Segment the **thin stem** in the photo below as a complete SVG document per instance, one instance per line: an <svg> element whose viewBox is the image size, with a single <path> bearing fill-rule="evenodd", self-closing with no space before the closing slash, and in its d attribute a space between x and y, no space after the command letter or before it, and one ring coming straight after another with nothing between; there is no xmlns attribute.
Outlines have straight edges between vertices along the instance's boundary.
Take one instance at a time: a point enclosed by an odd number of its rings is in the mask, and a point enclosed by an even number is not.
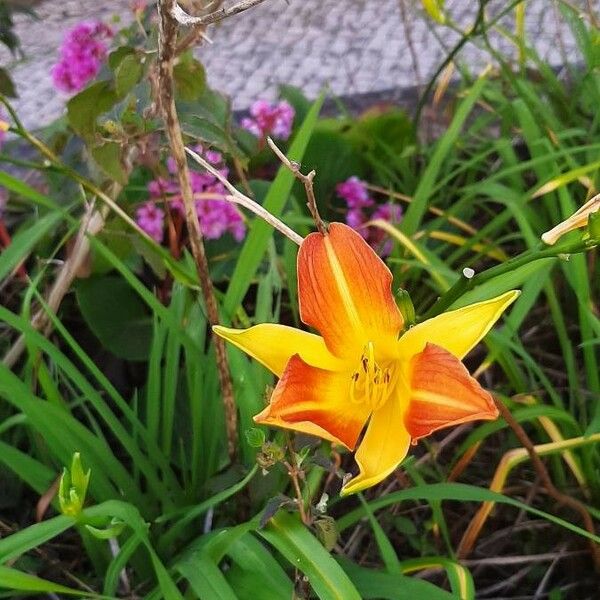
<svg viewBox="0 0 600 600"><path fill-rule="evenodd" d="M178 178L185 210L185 215L192 252L195 262L209 323L216 326L219 322L219 316L201 231L193 196L182 133L175 103L173 70L177 47L178 21L172 16L177 4L175 0L159 0L158 5L160 18L159 33L159 55L158 76L159 102L165 122L167 135L173 157L177 166ZM237 413L234 400L233 387L224 340L213 334L219 380L224 404L226 423L228 452L231 462L235 460L237 449Z"/></svg>
<svg viewBox="0 0 600 600"><path fill-rule="evenodd" d="M313 180L316 175L314 170L305 175L300 170L300 166L297 162L289 160L281 150L276 145L270 137L267 137L267 142L269 146L279 159L304 186L307 199L307 205L318 231L325 236L327 229L319 213L314 192Z"/></svg>
<svg viewBox="0 0 600 600"><path fill-rule="evenodd" d="M269 212L261 205L239 191L216 169L203 158L191 149L186 148L186 151L190 157L218 179L227 189L231 195L220 196L221 199L240 205L248 209L268 223L298 245L301 245L303 238L281 221Z"/></svg>
<svg viewBox="0 0 600 600"><path fill-rule="evenodd" d="M299 478L300 470L297 465L296 456L292 441L292 437L289 432L285 432L285 434L288 450L290 457L290 461L284 461L284 465L288 471L295 493L299 512L302 522L307 526L311 524L311 518L307 513L304 504L304 497L300 485Z"/></svg>
<svg viewBox="0 0 600 600"><path fill-rule="evenodd" d="M436 316L445 311L464 294L475 287L482 284L491 279L505 274L525 265L540 259L578 253L588 250L588 245L583 242L554 247L549 247L541 244L537 247L483 272L470 277L463 275L418 321L423 321Z"/></svg>

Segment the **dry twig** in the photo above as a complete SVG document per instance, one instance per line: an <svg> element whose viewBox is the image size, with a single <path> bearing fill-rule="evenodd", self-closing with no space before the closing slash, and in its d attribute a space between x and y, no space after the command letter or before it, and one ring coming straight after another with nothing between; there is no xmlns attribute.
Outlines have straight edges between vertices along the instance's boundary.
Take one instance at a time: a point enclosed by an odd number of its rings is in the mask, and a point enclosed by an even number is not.
<svg viewBox="0 0 600 600"><path fill-rule="evenodd" d="M242 1L228 8L223 7L215 11L203 16L194 16L190 15L181 8L177 2L169 2L169 16L181 25L186 26L203 27L220 21L224 19L235 15L261 4L264 0L242 0Z"/></svg>
<svg viewBox="0 0 600 600"><path fill-rule="evenodd" d="M319 213L314 193L313 180L317 173L313 170L306 175L300 172L300 166L297 162L289 160L281 150L276 145L270 137L266 137L269 146L279 159L304 186L307 199L307 206L318 230L322 234L327 234L327 229Z"/></svg>
<svg viewBox="0 0 600 600"><path fill-rule="evenodd" d="M231 194L224 196L219 196L219 198L239 205L251 211L291 240L298 245L302 244L303 238L281 221L265 209L258 203L242 193L234 186L216 169L198 154L187 147L186 151L190 157L219 180Z"/></svg>
<svg viewBox="0 0 600 600"><path fill-rule="evenodd" d="M182 133L175 104L173 71L177 48L178 20L173 16L179 4L174 0L159 0L158 5L160 18L159 33L159 56L158 77L159 103L165 122L167 135L172 155L176 163L189 237L209 322L212 326L219 323L218 308L210 277L209 268L193 196ZM224 339L213 336L215 347L219 379L225 410L228 452L231 460L234 461L237 451L237 412L234 400L233 388Z"/></svg>

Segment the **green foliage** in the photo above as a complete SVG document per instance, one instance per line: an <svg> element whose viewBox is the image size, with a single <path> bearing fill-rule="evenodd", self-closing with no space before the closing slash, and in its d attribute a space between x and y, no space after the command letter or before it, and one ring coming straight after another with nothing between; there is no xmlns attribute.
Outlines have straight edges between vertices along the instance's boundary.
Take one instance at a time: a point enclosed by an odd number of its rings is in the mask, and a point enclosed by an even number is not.
<svg viewBox="0 0 600 600"><path fill-rule="evenodd" d="M543 536L515 527L505 547L534 554L600 538L584 528L578 516L538 494L530 502L532 474L525 467L502 494L487 490L501 455L519 444L503 420L478 425L460 437L422 443L427 454L407 461L394 479L358 498L340 499L337 493L350 457L327 444L255 427L252 419L264 406L275 378L235 348L227 348L239 420L237 462L228 460L225 419L210 329L182 219L171 210L168 238L160 245L140 235L131 216L147 196L147 182L168 175L165 159L169 152L158 118L154 118L149 75L156 66L156 35L142 35L137 23L122 33L101 77L67 102L67 121L50 140L19 131L41 154L30 162L51 183L44 194L8 172L0 171L0 184L9 191L10 243L0 256L0 281L8 301L0 309L5 360L0 367L0 482L16 482L2 498L16 531L0 538L0 588L14 593L123 597L122 572L139 597L244 600L390 598L472 599L484 579L485 561L472 573L455 555L475 503L498 503L482 535L489 535L480 552L496 553L495 532L528 514L544 524ZM530 72L516 72L481 35L477 40L499 63L500 71L467 80L447 108L448 124L435 142L422 142L418 123L396 108L379 107L356 116L320 117L324 96L310 103L298 89L282 85L281 94L297 109L292 138L280 146L304 171L316 169L315 192L325 220L344 220L346 208L334 188L353 174L371 183L375 203L402 202L405 212L387 260L407 323L417 322L445 303L453 309L519 287L523 292L505 319L470 359L536 444L600 432L598 265L591 254L563 254L561 248L575 248L597 235L597 219L568 237L555 255L541 244L539 235L571 214L598 190L599 118L598 32L564 2L560 12L573 30L585 64L565 84L517 34L504 33L516 43ZM186 52L175 66L178 109L186 144L201 144L224 153L234 184L303 236L313 229L301 188L258 139L238 127L229 99L208 87L203 66ZM245 326L261 322L298 323L295 245L248 212L248 234L240 245L230 237L205 243L222 322ZM598 521L600 455L589 437L568 452L553 453L547 467L556 486L582 501ZM47 569L45 544L68 547L85 556L68 579ZM79 261L58 306L52 291L82 240L92 249L88 260ZM80 227L93 202L105 222L99 234L87 235ZM584 558L578 568L560 574L559 585L583 582L591 570ZM442 2L422 2L434 21L454 26ZM42 522L30 521L37 494L51 503ZM459 43L501 24L497 14ZM533 570L522 586L536 585L543 576ZM456 468L465 484L446 481ZM57 497L47 494L62 472ZM1 160L20 162L8 149ZM475 271L466 283L464 268Z"/></svg>

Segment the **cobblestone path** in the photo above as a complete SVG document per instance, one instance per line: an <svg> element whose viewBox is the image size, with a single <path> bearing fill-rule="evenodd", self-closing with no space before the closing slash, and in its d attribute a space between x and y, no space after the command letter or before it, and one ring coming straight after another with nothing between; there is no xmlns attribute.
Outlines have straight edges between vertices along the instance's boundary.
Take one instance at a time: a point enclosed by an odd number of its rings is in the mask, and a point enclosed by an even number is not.
<svg viewBox="0 0 600 600"><path fill-rule="evenodd" d="M209 35L214 42L197 49L198 57L204 62L212 86L231 95L235 108L246 108L255 98L275 96L278 83L287 83L301 87L309 96L315 96L323 85L328 85L335 94L350 95L410 87L423 82L435 71L446 51L460 38L447 28L435 25L425 16L415 0L267 0L263 4L210 29ZM131 20L130 0L46 0L37 7L39 22L19 15L17 19L17 31L22 41L25 58L16 62L5 52L0 52L0 64L9 66L17 85L20 97L16 104L25 123L31 127L45 125L62 113L65 97L53 89L49 73L65 30L80 20L98 18L110 21L118 14L123 22ZM580 60L573 37L554 0L529 0L526 4L526 23L528 36L539 53L553 65ZM471 0L446 0L447 9L462 27L467 27L475 21L478 3ZM489 60L489 53L468 43L459 55L459 60L474 70L482 69ZM490 38L495 48L503 52L516 52L514 45L499 32L493 32ZM508 4L508 0L492 0L488 5L490 15L496 14ZM514 11L501 22L509 30L514 30ZM589 0L572 0L583 9ZM591 2L600 10L600 0Z"/></svg>

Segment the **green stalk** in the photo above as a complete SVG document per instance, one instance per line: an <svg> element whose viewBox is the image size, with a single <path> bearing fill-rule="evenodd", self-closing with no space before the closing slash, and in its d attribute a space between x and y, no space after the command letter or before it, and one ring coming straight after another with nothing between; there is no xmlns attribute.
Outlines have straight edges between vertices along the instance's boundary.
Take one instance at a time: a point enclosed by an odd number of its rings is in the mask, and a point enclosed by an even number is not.
<svg viewBox="0 0 600 600"><path fill-rule="evenodd" d="M554 246L546 246L541 243L536 247L521 254L501 264L475 275L470 278L464 275L443 295L436 302L418 321L423 321L434 317L444 312L468 291L494 278L501 276L527 264L541 259L584 252L592 247L588 242L580 241Z"/></svg>

